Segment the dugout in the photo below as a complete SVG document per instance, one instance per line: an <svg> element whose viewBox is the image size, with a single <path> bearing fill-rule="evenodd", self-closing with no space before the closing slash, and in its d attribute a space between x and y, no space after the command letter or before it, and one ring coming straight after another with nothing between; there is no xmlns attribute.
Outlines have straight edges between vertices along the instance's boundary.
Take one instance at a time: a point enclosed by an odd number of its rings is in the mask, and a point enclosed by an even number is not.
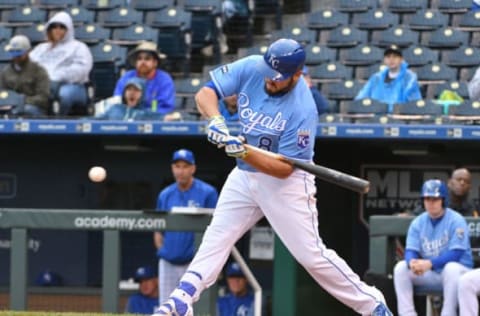
<svg viewBox="0 0 480 316"><path fill-rule="evenodd" d="M2 152L0 156L0 207L70 209L149 209L154 207L157 192L172 180L169 168L171 153L181 147L190 148L196 155L198 168L197 176L221 189L222 184L233 165L233 161L207 142L200 129L193 133L153 134L108 132L86 135L75 132L54 133L14 132L0 133ZM419 134L418 129L395 138L376 134L376 127L369 127L342 135L340 125L335 136L324 132L325 126L320 126L316 146L315 162L359 176L367 175L375 180L372 194L363 197L334 185L317 181L320 234L328 246L336 251L362 276L368 266L368 216L388 214L413 205L424 177L432 176L447 177L450 170L459 165L467 166L473 171L475 192L474 199L478 199L480 180L479 155L474 137L465 137L470 128L465 127L461 139L441 132L449 127L429 127ZM275 242L275 261L250 260L251 267L272 303L271 313L276 316L288 316L309 313L337 315L355 315L351 311L320 289L280 244ZM66 244L78 242L77 246L68 248L64 255L83 257L78 266L69 266L69 286L99 286L99 258L94 254L100 251L95 233L80 234L76 239L55 238ZM122 278L129 274L138 263L131 259L154 260L150 234L146 233L137 234L125 233L124 238L130 242L122 247ZM108 181L96 185L88 180L87 171L92 165L102 165L108 170ZM8 258L8 234L3 229L0 233L0 258ZM248 242L243 241L238 248L248 260ZM59 251L47 251L39 261L55 258ZM0 274L0 286L8 286L8 274ZM9 271L8 260L0 259L0 270ZM41 266L28 271L30 280L34 279ZM40 236L32 240L47 238ZM439 131L432 135L431 130Z"/></svg>

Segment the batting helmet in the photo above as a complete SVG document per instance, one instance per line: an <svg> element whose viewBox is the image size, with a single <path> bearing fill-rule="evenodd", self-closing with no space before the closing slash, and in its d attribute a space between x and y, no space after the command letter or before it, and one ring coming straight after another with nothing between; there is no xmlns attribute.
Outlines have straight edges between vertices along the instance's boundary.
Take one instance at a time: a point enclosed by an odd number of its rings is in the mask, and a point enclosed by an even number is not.
<svg viewBox="0 0 480 316"><path fill-rule="evenodd" d="M422 198L429 197L433 197L442 198L444 203L442 204L445 208L448 204L448 191L447 186L440 180L436 179L432 179L424 182L423 187L422 185L421 196Z"/></svg>
<svg viewBox="0 0 480 316"><path fill-rule="evenodd" d="M302 69L305 61L306 55L305 51L301 44L291 39L279 39L271 44L268 48L263 57L264 61L262 69L262 75L275 81L279 81L287 79L293 76L298 70Z"/></svg>

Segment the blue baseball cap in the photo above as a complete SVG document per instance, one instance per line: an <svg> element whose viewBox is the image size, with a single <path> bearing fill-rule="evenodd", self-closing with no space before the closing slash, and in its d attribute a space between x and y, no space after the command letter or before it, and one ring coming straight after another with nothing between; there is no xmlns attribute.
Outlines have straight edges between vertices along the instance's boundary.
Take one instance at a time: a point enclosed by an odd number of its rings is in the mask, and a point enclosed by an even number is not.
<svg viewBox="0 0 480 316"><path fill-rule="evenodd" d="M31 48L31 45L29 40L26 36L22 35L17 35L13 37L12 37L9 42L5 47L5 52L6 50L9 54L11 58L13 58L21 56L28 53L28 52Z"/></svg>
<svg viewBox="0 0 480 316"><path fill-rule="evenodd" d="M137 269L135 273L134 280L137 282L147 279L155 278L156 276L156 274L154 270L149 266L142 266L138 268Z"/></svg>
<svg viewBox="0 0 480 316"><path fill-rule="evenodd" d="M226 271L226 276L229 277L245 277L245 276L238 263L234 262L230 264L229 264Z"/></svg>
<svg viewBox="0 0 480 316"><path fill-rule="evenodd" d="M185 149L180 149L176 151L175 151L172 158L172 163L174 163L177 161L181 160L193 165L195 164L195 160L194 155L192 152L192 151Z"/></svg>

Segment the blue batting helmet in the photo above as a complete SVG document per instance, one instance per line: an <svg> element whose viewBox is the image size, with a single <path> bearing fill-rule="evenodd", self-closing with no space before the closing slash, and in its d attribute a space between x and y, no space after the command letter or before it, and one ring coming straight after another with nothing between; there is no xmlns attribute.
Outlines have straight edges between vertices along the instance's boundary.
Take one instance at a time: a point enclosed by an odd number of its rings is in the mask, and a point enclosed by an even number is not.
<svg viewBox="0 0 480 316"><path fill-rule="evenodd" d="M305 61L306 55L304 48L297 41L290 39L278 39L269 46L263 57L264 61L261 71L265 77L275 81L279 81L287 79L293 76L298 70L302 69Z"/></svg>
<svg viewBox="0 0 480 316"><path fill-rule="evenodd" d="M433 197L442 198L444 202L444 206L445 208L448 204L448 191L447 186L440 180L436 179L432 179L424 182L423 187L422 185L421 196L422 198L427 197Z"/></svg>

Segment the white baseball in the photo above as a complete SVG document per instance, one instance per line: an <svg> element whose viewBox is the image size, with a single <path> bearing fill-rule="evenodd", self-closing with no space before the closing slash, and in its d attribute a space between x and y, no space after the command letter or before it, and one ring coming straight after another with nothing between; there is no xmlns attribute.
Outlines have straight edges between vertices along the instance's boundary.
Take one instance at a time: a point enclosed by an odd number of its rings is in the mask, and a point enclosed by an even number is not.
<svg viewBox="0 0 480 316"><path fill-rule="evenodd" d="M94 166L89 170L88 175L91 181L96 182L101 182L105 180L107 175L106 171L103 167L99 166Z"/></svg>

